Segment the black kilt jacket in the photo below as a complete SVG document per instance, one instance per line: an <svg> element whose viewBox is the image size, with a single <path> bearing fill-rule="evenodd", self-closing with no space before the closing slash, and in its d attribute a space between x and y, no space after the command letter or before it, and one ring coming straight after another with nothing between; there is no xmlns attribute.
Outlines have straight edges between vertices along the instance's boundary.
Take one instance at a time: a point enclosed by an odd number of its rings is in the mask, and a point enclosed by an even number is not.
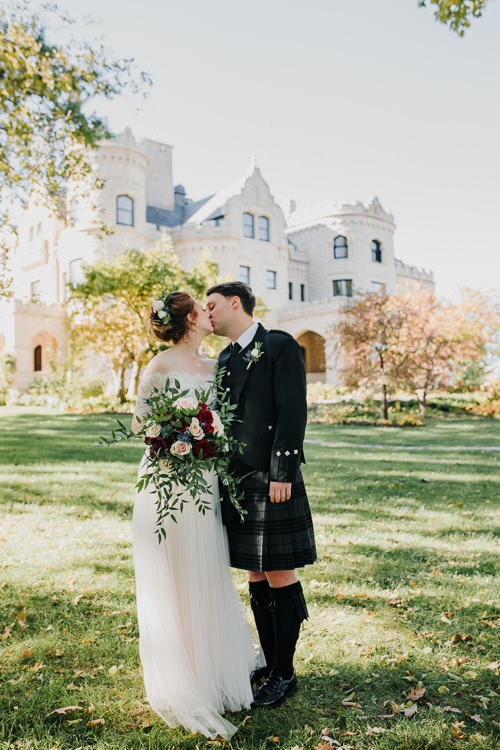
<svg viewBox="0 0 500 750"><path fill-rule="evenodd" d="M255 337L249 345L236 354L231 355L231 346L226 347L219 356L219 366L226 368L222 380L222 385L232 404L237 404L235 414L238 421L233 422L232 435L244 445L240 459L248 468L269 473L269 481L292 482L297 480L301 462L305 462L303 451L303 444L307 418L305 363L301 347L290 334L279 330L267 330L259 323ZM252 362L251 353L260 341L260 357Z"/></svg>

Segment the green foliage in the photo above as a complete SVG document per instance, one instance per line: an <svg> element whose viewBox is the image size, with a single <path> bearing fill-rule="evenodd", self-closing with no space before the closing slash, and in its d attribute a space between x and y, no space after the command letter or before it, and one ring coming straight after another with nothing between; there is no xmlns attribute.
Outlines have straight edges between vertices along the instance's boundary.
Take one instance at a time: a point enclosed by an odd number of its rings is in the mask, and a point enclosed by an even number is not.
<svg viewBox="0 0 500 750"><path fill-rule="evenodd" d="M72 20L58 16L56 7L32 10L31 3L19 1L0 8L0 26L2 34L0 53L1 82L0 93L0 181L3 196L8 189L26 196L35 188L54 198L66 187L68 179L81 176L81 168L86 173L89 169L80 147L95 147L101 139L109 135L104 121L94 112L88 113L92 102L98 97L112 99L128 87L137 92L148 79L144 74L134 75L131 60L116 60L99 42L69 39L66 44L55 43L55 37L61 37L61 25L69 30ZM58 32L49 28L52 19L59 25Z"/></svg>
<svg viewBox="0 0 500 750"><path fill-rule="evenodd" d="M37 378L30 383L24 394L19 398L18 403L23 406L47 406L78 413L122 412L129 413L133 410L133 404L128 401L122 403L110 393L110 381L102 374L79 372L73 372L65 368L61 368L44 378Z"/></svg>
<svg viewBox="0 0 500 750"><path fill-rule="evenodd" d="M183 271L170 239L165 236L152 249L144 250L132 249L118 255L112 260L103 259L85 268L85 280L71 292L69 307L69 339L73 354L78 359L83 360L90 353L97 354L114 373L116 384L115 394L122 401L126 399L124 381L125 373L129 367L134 366L136 385L145 362L164 347L149 334L148 327L151 302L165 291L184 290L203 300L205 289L215 282L217 268L206 253L202 253L198 262L189 272Z"/></svg>
<svg viewBox="0 0 500 750"><path fill-rule="evenodd" d="M419 0L419 7L425 7L429 4L435 7L434 13L437 20L442 23L447 25L460 36L464 35L466 29L470 27L470 19L480 17L489 0Z"/></svg>
<svg viewBox="0 0 500 750"><path fill-rule="evenodd" d="M500 705L498 643L500 612L498 533L500 525L498 451L483 449L499 447L500 424L494 420L468 416L431 420L424 429L401 431L383 427L308 425L305 477L314 517L319 562L300 571L311 617L302 626L295 663L300 685L297 695L273 711L244 711L227 715L240 729L224 746L227 750L314 749L326 743L323 730L338 746L355 750L492 750L499 745ZM214 750L214 741L166 726L146 702L139 656L131 536L133 490L143 446L122 442L105 450L95 446L96 438L115 424L112 416L39 413L3 408L0 468L3 567L0 594L0 747L4 750L86 749L107 750ZM244 572L233 572L251 622ZM78 708L58 715L48 715L70 705ZM104 724L86 726L90 720L104 720ZM417 709L412 717L403 712Z"/></svg>
<svg viewBox="0 0 500 750"><path fill-rule="evenodd" d="M11 383L12 377L15 371L16 365L15 357L12 354L4 353L0 355L0 405L4 405L6 401L7 393Z"/></svg>
<svg viewBox="0 0 500 750"><path fill-rule="evenodd" d="M145 73L136 73L131 59L117 59L101 44L68 37L66 42L60 43L61 36L71 28L72 19L58 14L56 5L33 9L27 0L15 0L0 7L0 29L2 37L0 48L0 199L2 203L26 200L29 195L43 196L44 205L63 216L65 212L64 194L69 181L87 195L100 184L92 173L86 149L95 148L100 140L109 136L105 122L90 107L97 98L111 99L128 89L137 92L150 82ZM8 265L11 243L0 237L0 296L8 296L10 291ZM7 216L2 216L0 224L7 224Z"/></svg>

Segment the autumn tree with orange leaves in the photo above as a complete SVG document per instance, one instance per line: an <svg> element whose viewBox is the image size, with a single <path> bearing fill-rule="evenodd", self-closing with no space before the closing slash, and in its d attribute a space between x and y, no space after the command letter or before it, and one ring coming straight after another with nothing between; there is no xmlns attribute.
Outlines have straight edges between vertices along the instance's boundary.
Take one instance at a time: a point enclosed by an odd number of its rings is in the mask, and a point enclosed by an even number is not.
<svg viewBox="0 0 500 750"><path fill-rule="evenodd" d="M397 390L415 391L424 414L428 392L433 389L453 385L463 385L471 368L484 375L490 358L500 351L500 309L498 303L476 291L462 290L459 301L453 304L440 301L430 292L424 291L392 296L370 293L356 298L344 312L340 320L332 329L332 335L337 341L341 377L347 386L356 387L365 386L382 392L384 417L388 419L388 399Z"/></svg>

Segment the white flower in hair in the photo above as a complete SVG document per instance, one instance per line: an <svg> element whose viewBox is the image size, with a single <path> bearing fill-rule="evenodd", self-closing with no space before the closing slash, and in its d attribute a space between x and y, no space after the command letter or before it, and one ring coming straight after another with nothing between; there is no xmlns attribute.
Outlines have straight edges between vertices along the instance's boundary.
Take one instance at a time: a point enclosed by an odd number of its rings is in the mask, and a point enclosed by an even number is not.
<svg viewBox="0 0 500 750"><path fill-rule="evenodd" d="M152 306L153 311L157 313L163 309L164 305L164 304L163 300L159 299L153 301Z"/></svg>

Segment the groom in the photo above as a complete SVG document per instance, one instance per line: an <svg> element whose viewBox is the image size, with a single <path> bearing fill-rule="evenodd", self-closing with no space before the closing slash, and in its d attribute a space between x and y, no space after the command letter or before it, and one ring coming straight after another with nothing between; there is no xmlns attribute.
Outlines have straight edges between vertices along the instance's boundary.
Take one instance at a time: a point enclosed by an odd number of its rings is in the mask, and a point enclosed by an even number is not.
<svg viewBox="0 0 500 750"><path fill-rule="evenodd" d="M267 666L253 674L253 680L261 683L254 697L253 707L275 707L297 691L297 681L293 666L293 658L301 623L308 615L305 599L294 568L315 562L316 556L313 526L300 466L304 460L302 448L307 417L305 365L301 348L290 334L277 330L267 330L252 318L256 300L251 289L241 282L227 282L211 287L207 293L207 308L216 334L227 336L233 342L220 353L219 365L226 368L222 384L236 408L233 436L244 445L241 457L233 459L232 468L241 479L240 487L244 495L243 507L248 511L242 523L236 516L226 522L232 566L249 571L250 601Z"/></svg>

